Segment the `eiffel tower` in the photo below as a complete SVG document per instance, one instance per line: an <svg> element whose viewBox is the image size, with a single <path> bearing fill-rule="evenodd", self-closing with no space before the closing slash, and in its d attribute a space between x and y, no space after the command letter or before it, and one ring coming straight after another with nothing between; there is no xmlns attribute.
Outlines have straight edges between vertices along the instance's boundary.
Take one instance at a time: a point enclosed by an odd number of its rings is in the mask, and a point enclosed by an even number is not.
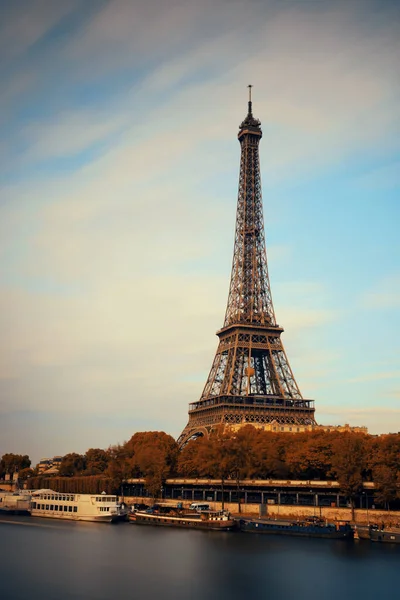
<svg viewBox="0 0 400 600"><path fill-rule="evenodd" d="M281 339L283 328L277 324L274 311L268 274L264 228L259 156L259 143L262 136L261 122L252 115L251 85L249 89L248 113L240 126L238 137L241 148L241 154L235 238L231 279L224 325L218 332L219 345L205 386L199 401L189 405L189 421L177 441L182 447L190 439L203 435L208 436L212 430L222 425L237 428L247 424L265 428L274 421L279 429L297 431L299 426L315 426L313 401L303 398L288 361Z"/></svg>

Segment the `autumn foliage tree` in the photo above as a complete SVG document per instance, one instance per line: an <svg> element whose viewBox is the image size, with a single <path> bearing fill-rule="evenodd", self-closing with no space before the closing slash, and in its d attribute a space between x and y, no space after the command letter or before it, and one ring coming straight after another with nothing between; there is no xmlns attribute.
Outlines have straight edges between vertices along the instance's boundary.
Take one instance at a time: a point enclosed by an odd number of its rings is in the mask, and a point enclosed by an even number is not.
<svg viewBox="0 0 400 600"><path fill-rule="evenodd" d="M105 450L97 448L92 448L86 451L85 458L85 467L84 475L96 475L104 473L107 469L110 458L110 455Z"/></svg>
<svg viewBox="0 0 400 600"><path fill-rule="evenodd" d="M392 502L400 498L400 434L387 434L373 439L371 445L369 465L371 469L372 475L376 490L375 497L376 501L382 504L389 510Z"/></svg>
<svg viewBox="0 0 400 600"><path fill-rule="evenodd" d="M335 438L332 447L333 452L331 474L333 474L339 483L341 491L345 494L351 504L352 514L354 520L354 498L362 491L363 483L367 470L368 465L367 446L367 436L363 434L353 433L343 433Z"/></svg>
<svg viewBox="0 0 400 600"><path fill-rule="evenodd" d="M145 477L146 488L153 497L158 497L167 477L175 471L177 458L179 450L177 443L171 436L163 432L141 432L133 435L131 439L127 442L126 447L132 455L133 474Z"/></svg>
<svg viewBox="0 0 400 600"><path fill-rule="evenodd" d="M316 430L302 433L285 433L267 431L248 425L236 430L230 429L217 429L212 435L192 440L180 452L175 439L163 432L137 432L126 442L105 449L91 448L83 455L75 453L67 454L62 461L57 482L60 489L96 489L100 486L118 492L122 483L133 477L141 477L145 479L146 488L153 497L159 496L167 478L179 475L190 478L203 477L221 480L222 491L228 479L234 480L239 492L240 481L247 478L264 480L273 479L336 479L354 509L355 498L362 492L364 481L373 481L375 485L375 502L389 508L400 500L400 434L373 436L360 433ZM20 475L32 476L29 456L4 453L0 463L0 477L18 470ZM67 478L76 480L76 485L66 482ZM42 478L36 478L38 485L43 486ZM36 479L31 477L30 482L33 486Z"/></svg>

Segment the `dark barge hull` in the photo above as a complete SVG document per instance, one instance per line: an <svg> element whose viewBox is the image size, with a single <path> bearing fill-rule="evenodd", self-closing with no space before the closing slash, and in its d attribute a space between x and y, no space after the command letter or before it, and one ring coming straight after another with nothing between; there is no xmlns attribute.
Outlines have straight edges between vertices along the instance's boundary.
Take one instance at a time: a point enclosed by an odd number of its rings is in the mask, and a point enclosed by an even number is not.
<svg viewBox="0 0 400 600"><path fill-rule="evenodd" d="M370 540L374 542L380 542L389 543L400 544L400 531L393 531L389 530L371 530L370 535Z"/></svg>
<svg viewBox="0 0 400 600"><path fill-rule="evenodd" d="M8 508L3 507L5 508L0 508L0 515L14 515L27 516L31 516L31 511L26 509Z"/></svg>
<svg viewBox="0 0 400 600"><path fill-rule="evenodd" d="M237 528L237 524L234 519L222 520L204 520L200 518L176 517L171 517L163 515L154 515L148 514L144 515L140 514L136 514L134 518L130 517L130 522L139 525L144 525L170 527L176 527L188 529L194 529L216 531L232 531Z"/></svg>
<svg viewBox="0 0 400 600"><path fill-rule="evenodd" d="M357 526L356 530L358 534L359 539L363 540L367 540L375 542L392 543L396 544L400 544L400 528L390 528L390 527L381 529L376 526Z"/></svg>
<svg viewBox="0 0 400 600"><path fill-rule="evenodd" d="M324 525L319 525L306 523L302 524L298 523L281 523L273 521L266 521L240 520L240 531L248 533L252 533L295 536L300 537L310 537L332 539L352 539L354 535L353 531L349 525L337 525L332 524Z"/></svg>

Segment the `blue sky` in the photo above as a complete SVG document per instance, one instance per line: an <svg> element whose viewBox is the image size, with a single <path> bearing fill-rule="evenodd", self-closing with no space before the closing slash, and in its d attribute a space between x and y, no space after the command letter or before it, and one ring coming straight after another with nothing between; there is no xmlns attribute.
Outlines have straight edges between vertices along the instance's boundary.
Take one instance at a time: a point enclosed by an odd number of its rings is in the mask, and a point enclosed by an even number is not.
<svg viewBox="0 0 400 600"><path fill-rule="evenodd" d="M188 404L199 399L218 343L214 332L222 326L228 293L234 234L240 147L235 135L246 112L247 84L252 82L254 115L262 120L261 163L268 260L275 311L291 366L304 397L314 398L318 423L366 425L373 434L400 430L399 342L400 276L399 268L400 108L399 96L400 10L398 3L381 0L340 2L205 0L130 2L121 0L53 2L46 0L0 2L0 333L0 455L7 451L29 453L32 459L123 442L138 430L163 430L177 437L187 422Z"/></svg>

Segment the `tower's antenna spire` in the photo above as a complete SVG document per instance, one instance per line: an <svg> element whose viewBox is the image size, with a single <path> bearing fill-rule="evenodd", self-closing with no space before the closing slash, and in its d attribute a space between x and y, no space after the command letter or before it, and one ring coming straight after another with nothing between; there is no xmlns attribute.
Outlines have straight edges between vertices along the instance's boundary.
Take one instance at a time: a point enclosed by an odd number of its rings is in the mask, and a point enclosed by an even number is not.
<svg viewBox="0 0 400 600"><path fill-rule="evenodd" d="M248 114L251 115L252 115L252 93L251 95L253 85L250 84L247 86L249 90L248 110Z"/></svg>

